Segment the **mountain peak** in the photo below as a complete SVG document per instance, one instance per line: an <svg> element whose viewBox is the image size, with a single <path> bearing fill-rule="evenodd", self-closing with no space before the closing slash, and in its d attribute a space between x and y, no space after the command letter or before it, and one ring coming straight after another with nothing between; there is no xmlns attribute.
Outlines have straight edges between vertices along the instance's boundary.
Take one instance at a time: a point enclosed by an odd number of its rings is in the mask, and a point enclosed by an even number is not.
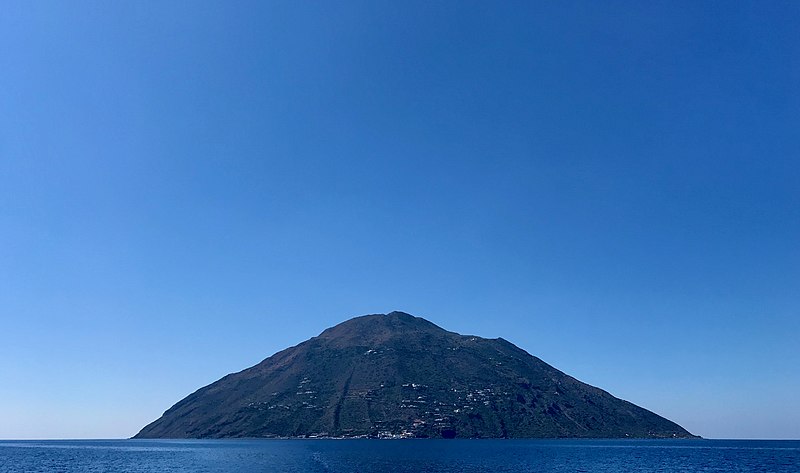
<svg viewBox="0 0 800 473"><path fill-rule="evenodd" d="M425 333L430 334L434 333L447 334L445 330L421 317L416 317L404 312L394 311L386 314L371 314L353 318L325 330L316 338L327 340L341 344L367 345L386 342L399 337L405 337L415 334L420 335Z"/></svg>
<svg viewBox="0 0 800 473"><path fill-rule="evenodd" d="M392 311L386 314L384 314L388 317L396 317L417 318L412 315L408 313L401 311Z"/></svg>

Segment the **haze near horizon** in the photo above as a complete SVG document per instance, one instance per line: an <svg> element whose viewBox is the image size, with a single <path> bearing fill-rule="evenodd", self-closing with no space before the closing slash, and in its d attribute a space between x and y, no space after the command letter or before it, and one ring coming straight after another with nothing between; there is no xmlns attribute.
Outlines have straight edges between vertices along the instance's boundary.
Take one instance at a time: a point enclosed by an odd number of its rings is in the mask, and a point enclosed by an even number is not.
<svg viewBox="0 0 800 473"><path fill-rule="evenodd" d="M796 31L800 9L795 2L698 3L584 2L343 2L339 4L276 1L267 3L5 2L0 28L0 244L0 438L128 438L186 394L354 316L402 310L460 333L507 339L560 370L711 438L800 438L800 346L800 159L800 41Z"/></svg>

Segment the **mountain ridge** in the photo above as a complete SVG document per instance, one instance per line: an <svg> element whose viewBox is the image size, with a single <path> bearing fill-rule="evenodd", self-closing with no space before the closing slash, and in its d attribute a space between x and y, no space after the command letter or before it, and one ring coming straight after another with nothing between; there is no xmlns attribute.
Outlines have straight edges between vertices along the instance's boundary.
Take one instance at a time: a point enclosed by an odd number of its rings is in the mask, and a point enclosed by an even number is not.
<svg viewBox="0 0 800 473"><path fill-rule="evenodd" d="M425 319L398 311L356 317L326 329L315 337L278 352L249 368L230 374L182 399L156 420L142 429L134 438L314 437L443 438L694 438L692 434L671 421L567 375L503 338L490 339L450 332Z"/></svg>

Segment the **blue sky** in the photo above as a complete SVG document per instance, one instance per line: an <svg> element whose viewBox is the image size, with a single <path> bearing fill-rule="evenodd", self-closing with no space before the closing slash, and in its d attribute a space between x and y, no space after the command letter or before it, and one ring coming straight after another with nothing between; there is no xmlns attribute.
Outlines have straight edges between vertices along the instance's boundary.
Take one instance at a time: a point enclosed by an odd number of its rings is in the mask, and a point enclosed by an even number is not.
<svg viewBox="0 0 800 473"><path fill-rule="evenodd" d="M0 409L0 438L129 437L189 392L355 315L404 310L457 332L506 338L559 369L676 421L694 433L717 438L800 438L800 90L800 6L788 2L273 2L5 2L0 20Z"/></svg>

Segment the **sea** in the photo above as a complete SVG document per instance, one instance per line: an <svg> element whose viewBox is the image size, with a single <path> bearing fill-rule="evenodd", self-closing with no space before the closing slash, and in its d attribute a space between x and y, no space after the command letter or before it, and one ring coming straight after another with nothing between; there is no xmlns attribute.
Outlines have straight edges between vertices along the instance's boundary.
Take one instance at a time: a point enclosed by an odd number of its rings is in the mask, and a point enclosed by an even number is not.
<svg viewBox="0 0 800 473"><path fill-rule="evenodd" d="M110 440L0 441L0 473L56 472L131 472L142 473L213 472L226 473L273 472L299 473L306 472L356 472L363 473L428 472L432 473L467 472L557 472L561 473L660 472L745 472L800 473L800 441L697 440L285 440Z"/></svg>

